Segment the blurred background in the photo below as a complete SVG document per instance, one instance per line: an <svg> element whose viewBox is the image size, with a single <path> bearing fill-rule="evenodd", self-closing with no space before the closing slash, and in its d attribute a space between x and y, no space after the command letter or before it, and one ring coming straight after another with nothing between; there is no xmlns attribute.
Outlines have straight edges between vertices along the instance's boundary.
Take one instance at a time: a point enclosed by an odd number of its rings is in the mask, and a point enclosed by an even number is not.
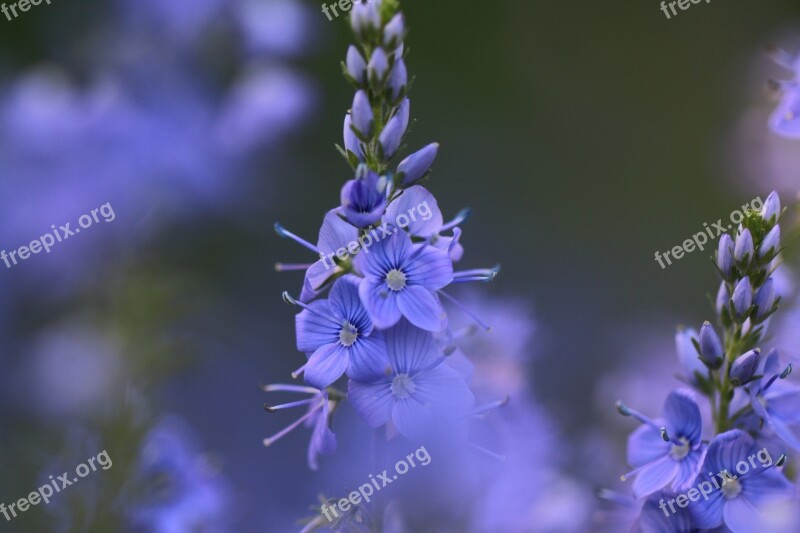
<svg viewBox="0 0 800 533"><path fill-rule="evenodd" d="M93 474L46 506L36 506L0 529L15 531L294 531L321 493L341 490L342 466L325 456L317 473L306 466L307 432L295 432L266 450L261 441L294 419L265 414L259 383L285 382L302 361L292 331L294 311L280 300L282 290L299 291L301 273L276 273L275 262L306 262L308 254L272 231L275 220L313 242L323 214L338 203L339 188L351 175L335 149L353 90L341 77L341 63L351 37L344 17L329 23L318 2L294 0L52 0L9 20L0 15L0 249L12 250L107 203L116 216L10 268L0 262L0 434L0 501L10 503L105 448L115 466ZM540 490L564 495L545 522L539 498L534 531L582 530L592 518L595 488L615 481L624 468L624 438L632 427L614 417L613 400L625 392L631 405L656 394L635 379L664 374L665 390L674 385L673 338L677 324L699 325L709 314L707 295L717 289L709 252L694 252L664 270L653 259L749 200L778 188L786 205L795 204L800 186L800 143L775 136L766 125L776 100L766 89L766 79L788 77L764 52L770 43L800 51L800 5L792 0L703 2L667 21L655 0L611 2L512 2L403 2L408 24L409 70L417 78L412 91L412 147L436 140L443 145L429 186L447 218L466 205L474 210L462 237L470 266L503 265L502 273L474 305L496 319L492 348L524 360L526 399L546 421L548 443L530 442L538 458L557 470ZM796 311L775 337L788 358L798 357ZM517 319L530 327L503 329L503 322ZM475 530L499 531L500 525L483 524Z"/></svg>

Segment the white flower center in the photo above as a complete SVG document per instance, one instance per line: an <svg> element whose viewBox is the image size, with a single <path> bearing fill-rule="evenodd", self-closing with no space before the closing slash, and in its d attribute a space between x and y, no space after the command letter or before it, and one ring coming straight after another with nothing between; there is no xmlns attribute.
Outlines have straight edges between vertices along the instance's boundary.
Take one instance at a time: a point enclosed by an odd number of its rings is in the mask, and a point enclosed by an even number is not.
<svg viewBox="0 0 800 533"><path fill-rule="evenodd" d="M680 445L674 444L673 445L670 451L670 455L677 461L683 460L689 453L691 448L688 440L686 437L682 437L679 439Z"/></svg>
<svg viewBox="0 0 800 533"><path fill-rule="evenodd" d="M391 290L395 291L399 291L403 289L406 285L406 277L404 273L397 269L393 269L387 273L386 278L386 282Z"/></svg>
<svg viewBox="0 0 800 533"><path fill-rule="evenodd" d="M410 397L415 391L416 386L407 374L399 374L393 378L391 387L391 391L394 396L400 399L404 399Z"/></svg>
<svg viewBox="0 0 800 533"><path fill-rule="evenodd" d="M345 322L340 332L339 337L341 344L347 347L353 345L356 341L358 337L358 332L356 328L349 322Z"/></svg>
<svg viewBox="0 0 800 533"><path fill-rule="evenodd" d="M735 479L728 478L724 485L723 485L721 489L724 496L728 499L733 499L737 497L742 491L742 487L739 481Z"/></svg>

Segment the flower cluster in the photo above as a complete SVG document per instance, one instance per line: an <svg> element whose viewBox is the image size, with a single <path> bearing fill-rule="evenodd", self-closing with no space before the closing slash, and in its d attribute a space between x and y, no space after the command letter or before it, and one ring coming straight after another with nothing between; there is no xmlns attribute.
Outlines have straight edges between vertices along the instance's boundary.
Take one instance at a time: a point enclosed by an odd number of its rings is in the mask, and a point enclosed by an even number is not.
<svg viewBox="0 0 800 533"><path fill-rule="evenodd" d="M350 23L360 46L349 46L343 67L344 75L356 90L350 111L345 115L343 147L338 147L354 176L341 187L341 203L324 216L316 246L276 224L277 234L294 240L320 257L311 264L279 264L278 270L305 270L303 287L297 298L284 292L284 300L303 309L296 317L296 348L308 357L305 363L292 376L303 375L308 387L289 385L267 385L264 390L308 393L311 398L266 408L270 411L307 404L307 414L264 443L270 444L303 422L314 427L309 453L309 466L316 469L318 454L334 452L337 440L329 428L330 416L343 399L348 399L357 413L372 428L392 427L405 437L419 440L441 420L466 420L475 401L461 364L453 362L457 354L443 299L469 312L443 289L454 283L493 280L498 268L455 271L454 266L463 256L458 225L467 217L462 214L446 224L433 195L418 183L429 174L438 151L438 144L431 143L394 165L393 158L400 152L410 121L409 79L405 63L405 22L394 1L374 1L354 5ZM426 217L415 217L414 206L429 207ZM348 381L346 393L333 385L345 375ZM369 235L379 229L387 237L373 240Z"/></svg>
<svg viewBox="0 0 800 533"><path fill-rule="evenodd" d="M779 263L781 206L777 193L771 193L760 211L750 210L732 236L725 234L720 240L714 263L722 279L714 304L717 326L707 320L698 330L684 329L676 335L676 348L684 373L681 377L689 388L672 391L666 400L662 417L653 419L618 401L617 408L622 415L636 418L642 425L628 438L628 462L635 469L621 478L635 478L631 489L639 502L636 520L640 530L684 532L722 528L736 532L764 530L766 510L794 501L795 491L782 468L791 449L800 450L800 439L791 427L800 421L800 388L785 381L792 369L791 364L782 368L775 348L763 354L761 347L772 314L776 311L780 300L774 286L773 274ZM702 410L710 411L711 424L704 423Z"/></svg>
<svg viewBox="0 0 800 533"><path fill-rule="evenodd" d="M795 76L794 80L788 81L778 81L772 80L770 84L772 88L781 94L781 100L777 108L770 118L770 127L777 133L786 137L800 139L800 52L794 55L777 47L771 50L772 59L779 65L793 72Z"/></svg>

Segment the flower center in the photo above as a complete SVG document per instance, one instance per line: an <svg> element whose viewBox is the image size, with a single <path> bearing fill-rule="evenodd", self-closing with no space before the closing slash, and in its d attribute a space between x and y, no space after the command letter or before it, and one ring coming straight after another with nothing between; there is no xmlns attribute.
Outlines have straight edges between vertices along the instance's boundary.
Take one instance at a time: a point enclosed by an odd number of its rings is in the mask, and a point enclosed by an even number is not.
<svg viewBox="0 0 800 533"><path fill-rule="evenodd" d="M733 499L737 497L742 491L742 487L739 480L728 478L724 485L723 485L721 489L724 496L728 499Z"/></svg>
<svg viewBox="0 0 800 533"><path fill-rule="evenodd" d="M340 341L343 346L348 347L354 344L358 337L358 333L357 328L350 323L345 321L340 332L339 337Z"/></svg>
<svg viewBox="0 0 800 533"><path fill-rule="evenodd" d="M675 461L680 461L684 459L689 453L691 448L690 443L686 437L682 437L678 439L681 444L675 444L671 447L670 454Z"/></svg>
<svg viewBox="0 0 800 533"><path fill-rule="evenodd" d="M409 397L414 393L416 386L407 374L399 374L393 378L391 387L391 391L394 396L400 399L405 399Z"/></svg>
<svg viewBox="0 0 800 533"><path fill-rule="evenodd" d="M406 277L404 273L397 269L393 269L387 273L386 278L386 282L390 289L394 291L399 291L403 289L406 285Z"/></svg>

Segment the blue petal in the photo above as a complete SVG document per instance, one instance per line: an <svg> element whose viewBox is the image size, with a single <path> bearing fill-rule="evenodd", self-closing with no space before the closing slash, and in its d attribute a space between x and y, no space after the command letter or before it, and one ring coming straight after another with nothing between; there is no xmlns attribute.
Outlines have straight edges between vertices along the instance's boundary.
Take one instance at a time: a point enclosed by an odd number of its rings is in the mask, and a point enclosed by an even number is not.
<svg viewBox="0 0 800 533"><path fill-rule="evenodd" d="M392 420L400 433L411 440L419 441L424 439L425 435L431 432L434 427L434 419L431 407L420 403L412 398L409 398L395 402L392 412Z"/></svg>
<svg viewBox="0 0 800 533"><path fill-rule="evenodd" d="M369 248L368 253L358 253L355 259L355 265L366 278L383 282L387 273L391 270L401 267L413 251L411 238L406 232L398 232L374 244Z"/></svg>
<svg viewBox="0 0 800 533"><path fill-rule="evenodd" d="M676 513L673 514L667 506L667 502L675 497L665 492L661 492L654 495L646 500L642 508L640 523L642 533L692 533L694 530L692 524L691 516L686 509L675 507Z"/></svg>
<svg viewBox="0 0 800 533"><path fill-rule="evenodd" d="M402 315L399 309L395 292L390 290L383 281L376 282L369 279L364 279L359 286L359 296L373 323L378 328L385 329L393 326L399 321Z"/></svg>
<svg viewBox="0 0 800 533"><path fill-rule="evenodd" d="M653 493L663 488L668 484L673 481L679 470L679 463L668 455L642 468L637 475L633 485L633 490L638 499Z"/></svg>
<svg viewBox="0 0 800 533"><path fill-rule="evenodd" d="M795 489L793 484L779 471L773 468L769 470L764 470L760 469L742 480L742 492L738 499L747 499L751 504L763 509L766 505L789 501L793 499L795 495ZM761 463L757 464L761 467Z"/></svg>
<svg viewBox="0 0 800 533"><path fill-rule="evenodd" d="M391 382L384 379L371 383L363 383L352 380L348 382L348 399L354 409L363 420L372 428L382 427L390 418L392 411L393 399L391 391Z"/></svg>
<svg viewBox="0 0 800 533"><path fill-rule="evenodd" d="M429 289L419 286L409 285L397 293L396 297L399 310L410 322L416 326L426 330L435 332L443 329L446 323L446 315L442 306L438 298Z"/></svg>
<svg viewBox="0 0 800 533"><path fill-rule="evenodd" d="M302 311L295 317L297 350L308 353L313 352L322 346L330 344L336 344L339 340L339 333L342 325L334 321L333 317L335 316L328 300L318 300L309 304L309 308Z"/></svg>
<svg viewBox="0 0 800 533"><path fill-rule="evenodd" d="M725 504L725 498L720 490L713 490L707 500L701 497L697 502L693 502L688 508L692 517L695 527L703 529L712 529L718 527L723 524L723 511Z"/></svg>
<svg viewBox="0 0 800 533"><path fill-rule="evenodd" d="M707 451L705 463L703 467L703 472L710 472L714 474L726 470L733 473L738 462L748 457L754 445L754 441L750 435L743 431L735 429L718 435L712 440Z"/></svg>
<svg viewBox="0 0 800 533"><path fill-rule="evenodd" d="M670 393L665 403L664 410L664 417L666 421L667 428L673 438L681 437L685 437L694 445L700 441L702 434L702 417L698 406L693 396L690 392L682 390L678 390Z"/></svg>
<svg viewBox="0 0 800 533"><path fill-rule="evenodd" d="M444 364L440 364L433 369L419 374L413 378L415 386L414 398L423 404L430 406L434 415L452 418L465 415L474 404L475 400L473 395L462 376L455 370Z"/></svg>
<svg viewBox="0 0 800 533"><path fill-rule="evenodd" d="M767 402L768 410L772 416L777 417L788 423L793 423L800 422L800 388L784 383L774 383L764 395Z"/></svg>
<svg viewBox="0 0 800 533"><path fill-rule="evenodd" d="M301 302L307 303L317 297L324 288L332 276L341 271L338 267L332 266L331 260L319 260L314 263L306 270L303 287L300 297Z"/></svg>
<svg viewBox="0 0 800 533"><path fill-rule="evenodd" d="M352 242L357 242L358 236L358 230L339 216L339 208L328 211L325 216L319 233L317 245L318 251L326 256L331 253L335 253L338 249L342 248L346 249L348 244Z"/></svg>
<svg viewBox="0 0 800 533"><path fill-rule="evenodd" d="M338 344L330 344L322 347L315 351L305 366L304 375L306 382L319 389L324 389L340 378L345 372L349 363L349 355L346 349L342 346Z"/></svg>
<svg viewBox="0 0 800 533"><path fill-rule="evenodd" d="M443 225L443 218L436 199L431 193L421 186L412 186L404 191L395 201L390 204L386 211L386 221L398 226L398 216L403 215L408 221L406 228L411 235L424 238L428 238L438 234ZM421 208L422 212L417 211Z"/></svg>
<svg viewBox="0 0 800 533"><path fill-rule="evenodd" d="M424 244L419 244L414 247L413 261L407 264L404 270L406 274L408 284L413 285L421 285L430 289L436 290L444 287L451 283L453 279L453 265L448 253L431 246Z"/></svg>
<svg viewBox="0 0 800 533"><path fill-rule="evenodd" d="M330 292L328 300L333 311L336 316L345 319L358 329L359 337L365 337L370 335L373 329L373 325L366 310L363 306L359 296L358 290L361 279L352 275L346 275L335 282Z"/></svg>
<svg viewBox="0 0 800 533"><path fill-rule="evenodd" d="M372 381L391 372L391 368L389 362L384 339L382 332L377 331L368 337L361 337L348 349L349 353L349 365L347 371L348 377L360 381Z"/></svg>
<svg viewBox="0 0 800 533"><path fill-rule="evenodd" d="M659 431L647 425L641 425L628 437L627 458L627 463L634 467L640 467L644 465L655 461L667 455L670 450L671 444L666 442L662 439ZM657 420L656 423L661 422Z"/></svg>
<svg viewBox="0 0 800 533"><path fill-rule="evenodd" d="M398 324L385 332L387 350L390 363L396 374L408 374L412 376L418 372L427 368L439 357L441 353L432 334L412 325L406 320L400 320Z"/></svg>
<svg viewBox="0 0 800 533"><path fill-rule="evenodd" d="M695 375L696 372L703 376L708 376L708 369L699 358L697 351L692 342L692 338L696 339L700 337L696 330L690 328L676 332L675 341L677 356L684 372L689 379L694 383L696 382Z"/></svg>
<svg viewBox="0 0 800 533"><path fill-rule="evenodd" d="M706 445L701 445L698 449L690 452L684 459L679 462L680 468L673 483L673 489L677 491L684 491L690 489L701 470L707 449Z"/></svg>

